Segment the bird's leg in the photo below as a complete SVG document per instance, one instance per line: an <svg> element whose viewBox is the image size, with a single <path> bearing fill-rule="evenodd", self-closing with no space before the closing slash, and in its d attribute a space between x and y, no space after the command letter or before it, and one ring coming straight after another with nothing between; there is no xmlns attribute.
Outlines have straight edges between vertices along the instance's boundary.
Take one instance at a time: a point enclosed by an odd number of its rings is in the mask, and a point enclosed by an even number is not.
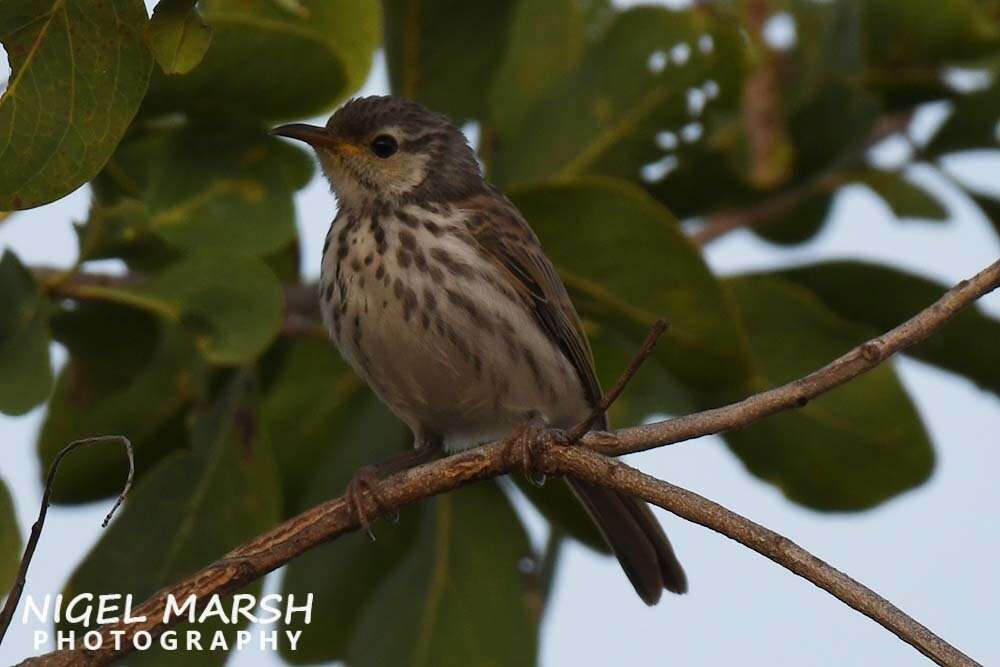
<svg viewBox="0 0 1000 667"><path fill-rule="evenodd" d="M344 493L347 506L373 541L375 537L370 524L370 516L364 505L364 494L367 490L382 517L394 524L398 520L398 509L390 509L380 492L381 480L396 473L427 463L437 457L443 449L442 440L438 437L420 435L414 449L399 454L380 463L364 466L357 471L348 485Z"/></svg>

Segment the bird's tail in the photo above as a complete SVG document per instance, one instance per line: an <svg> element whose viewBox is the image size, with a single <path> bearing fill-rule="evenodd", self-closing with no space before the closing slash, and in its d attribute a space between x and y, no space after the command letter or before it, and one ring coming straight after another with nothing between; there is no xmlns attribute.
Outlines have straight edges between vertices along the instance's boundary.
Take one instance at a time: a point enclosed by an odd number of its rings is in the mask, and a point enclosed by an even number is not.
<svg viewBox="0 0 1000 667"><path fill-rule="evenodd" d="M687 592L687 578L663 530L646 503L633 497L586 482L568 479L568 483L586 508L614 553L639 596L647 605L655 605L659 600L663 589L680 594Z"/></svg>

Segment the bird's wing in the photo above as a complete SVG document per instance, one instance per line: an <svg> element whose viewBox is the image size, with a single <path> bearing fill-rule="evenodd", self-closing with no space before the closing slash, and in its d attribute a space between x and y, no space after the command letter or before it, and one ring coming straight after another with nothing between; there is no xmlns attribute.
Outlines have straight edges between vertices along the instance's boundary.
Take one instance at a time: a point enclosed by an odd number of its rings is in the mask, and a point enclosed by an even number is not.
<svg viewBox="0 0 1000 667"><path fill-rule="evenodd" d="M592 353L578 315L556 270L544 252L538 239L512 203L501 195L494 195L484 200L470 202L469 208L483 213L472 215L468 223L468 230L487 256L503 269L510 277L510 284L524 301L537 322L563 352L578 374L589 404L595 406L603 394L596 375Z"/></svg>

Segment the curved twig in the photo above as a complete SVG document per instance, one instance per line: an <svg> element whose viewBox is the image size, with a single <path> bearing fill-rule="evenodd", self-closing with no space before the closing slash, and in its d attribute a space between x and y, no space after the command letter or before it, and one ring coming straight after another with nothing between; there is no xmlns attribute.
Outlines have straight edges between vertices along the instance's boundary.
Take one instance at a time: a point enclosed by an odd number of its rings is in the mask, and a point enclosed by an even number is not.
<svg viewBox="0 0 1000 667"><path fill-rule="evenodd" d="M50 501L51 490L60 464L64 457L80 447L106 442L122 443L126 451L129 469L125 484L115 503L102 522L102 528L106 526L129 492L133 482L135 468L133 446L127 437L118 435L87 438L74 441L65 446L58 454L51 465L48 472L37 519L33 525L23 553L18 572L0 615L0 642L1 644L15 612L25 585L28 570L42 532Z"/></svg>

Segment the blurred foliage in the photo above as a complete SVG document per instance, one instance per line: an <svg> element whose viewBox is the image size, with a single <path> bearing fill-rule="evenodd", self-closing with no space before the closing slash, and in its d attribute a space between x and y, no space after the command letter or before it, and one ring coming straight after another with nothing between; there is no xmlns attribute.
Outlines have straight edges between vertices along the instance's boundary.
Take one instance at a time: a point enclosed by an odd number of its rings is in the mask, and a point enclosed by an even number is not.
<svg viewBox="0 0 1000 667"><path fill-rule="evenodd" d="M23 414L47 398L52 388L52 373L49 356L49 336L47 321L50 304L42 297L38 286L31 274L12 252L4 252L0 259L0 365L3 371L0 375L0 411L14 415Z"/></svg>
<svg viewBox="0 0 1000 667"><path fill-rule="evenodd" d="M138 483L121 516L78 567L66 591L152 593L277 522L340 492L357 468L411 446L409 434L350 371L316 327L288 326L301 289L294 196L315 174L306 152L265 134L272 121L324 114L361 88L378 48L384 49L392 89L479 128L479 152L491 179L507 191L537 231L581 311L604 386L612 383L655 318L668 317L671 330L610 416L616 425L713 406L800 376L922 309L947 287L886 266L856 262L796 263L798 268L722 279L714 274L687 232L727 221L793 251L822 233L842 187L861 184L896 218L949 233L950 207L910 174L914 163L938 172L1000 231L1000 191L975 190L949 173L941 158L970 151L996 153L1000 115L1000 6L991 0L765 0L769 13L791 27L780 42L746 22L742 2L720 0L681 10L649 6L619 11L609 0L383 0L161 0L148 18L141 0L6 0L0 4L0 36L13 72L0 104L0 211L38 207L89 181L93 200L86 220L76 222L80 261L67 268L27 267L10 251L0 259L0 411L11 416L47 407L37 446L42 470L68 440L99 434L124 433L135 443ZM286 568L283 593L316 593L316 612L296 651L282 650L288 662L410 665L533 664L544 595L522 567L538 561L507 498L524 497L567 535L602 550L596 531L560 483L537 487L517 479L518 487L485 483L404 511L400 526L376 525L378 544L356 534L307 554ZM891 363L802 407L723 437L751 474L780 489L792 502L821 511L862 511L921 484L933 471L935 450ZM973 307L908 354L1000 394L999 322ZM114 495L125 472L119 453L98 448L66 461L53 495L57 503L79 503ZM8 578L20 545L6 489L0 487L0 586ZM219 664L226 656L146 653L138 663ZM930 102L948 107L944 122L922 137L912 120ZM907 156L888 167L871 153L887 139L905 144ZM87 263L100 259L123 260L124 275L96 275ZM53 340L69 354L53 380L49 351Z"/></svg>
<svg viewBox="0 0 1000 667"><path fill-rule="evenodd" d="M0 590L8 590L13 582L17 571L21 555L21 539L18 528L14 505L9 491L5 483L0 479Z"/></svg>
<svg viewBox="0 0 1000 667"><path fill-rule="evenodd" d="M238 373L223 384L214 404L198 410L193 419L191 448L166 457L141 479L121 513L75 571L65 589L69 596L85 593L134 595L139 601L227 553L234 545L263 533L281 517L279 482L270 442L254 426L256 401L252 378L245 373ZM222 651L192 653L155 650L129 657L130 665L215 665L224 663L227 656ZM217 630L225 631L230 644L239 627L215 619L198 627L209 636ZM259 593L261 581L248 586L246 592Z"/></svg>

